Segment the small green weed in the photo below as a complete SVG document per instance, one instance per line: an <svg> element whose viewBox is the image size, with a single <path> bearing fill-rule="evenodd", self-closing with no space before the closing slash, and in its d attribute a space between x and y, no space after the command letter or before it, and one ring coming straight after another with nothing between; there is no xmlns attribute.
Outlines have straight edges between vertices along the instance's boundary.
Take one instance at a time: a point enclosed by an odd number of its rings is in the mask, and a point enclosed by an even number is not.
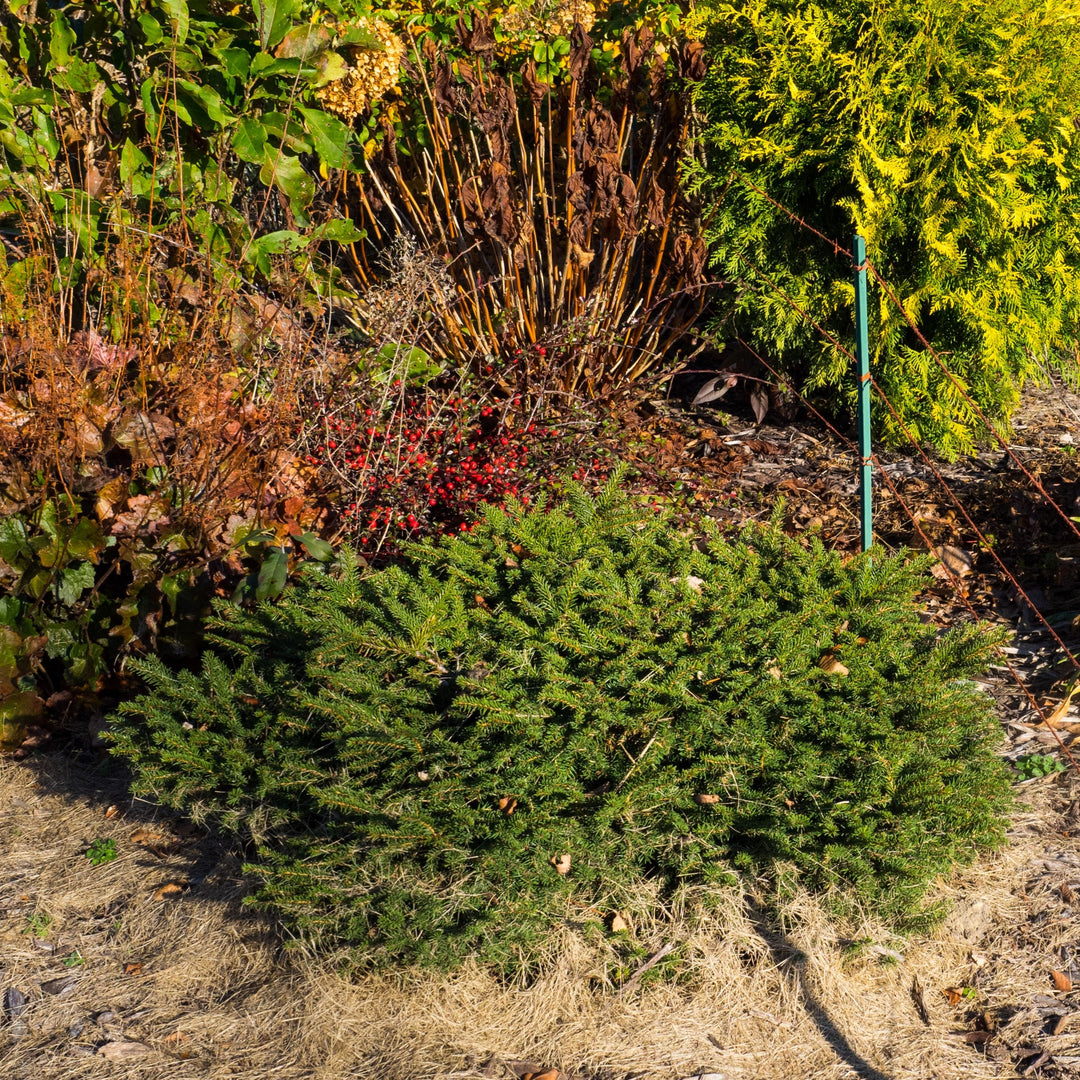
<svg viewBox="0 0 1080 1080"><path fill-rule="evenodd" d="M52 920L50 916L44 913L34 913L28 917L27 924L27 931L38 938L47 938Z"/></svg>
<svg viewBox="0 0 1080 1080"><path fill-rule="evenodd" d="M105 839L99 838L94 840L85 853L87 859L95 866L110 862L117 858L117 852L115 840L111 838Z"/></svg>
<svg viewBox="0 0 1080 1080"><path fill-rule="evenodd" d="M1032 754L1017 758L1014 764L1022 780L1034 779L1065 771L1065 766L1058 758L1051 754Z"/></svg>
<svg viewBox="0 0 1080 1080"><path fill-rule="evenodd" d="M85 959L78 950L75 950L62 960L64 966L68 968L75 968L85 965Z"/></svg>

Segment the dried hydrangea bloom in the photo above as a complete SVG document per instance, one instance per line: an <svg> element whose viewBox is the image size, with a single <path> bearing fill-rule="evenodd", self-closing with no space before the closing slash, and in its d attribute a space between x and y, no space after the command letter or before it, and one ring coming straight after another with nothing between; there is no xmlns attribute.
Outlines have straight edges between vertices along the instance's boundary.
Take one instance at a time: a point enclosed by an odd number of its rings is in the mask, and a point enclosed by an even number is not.
<svg viewBox="0 0 1080 1080"><path fill-rule="evenodd" d="M596 9L589 0L556 0L552 3L541 1L532 3L525 3L508 8L500 17L499 24L502 30L514 38L523 39L535 37L549 39L569 36L575 23L580 23L587 32L592 27L596 18Z"/></svg>
<svg viewBox="0 0 1080 1080"><path fill-rule="evenodd" d="M323 108L350 121L368 109L371 103L380 98L398 84L402 62L405 56L405 46L385 21L361 18L356 21L356 26L371 33L383 45L382 50L351 46L343 50L350 63L344 75L317 90L316 95Z"/></svg>
<svg viewBox="0 0 1080 1080"><path fill-rule="evenodd" d="M596 17L594 5L588 0L561 0L547 13L546 28L551 37L569 37L574 25L579 22L585 31L591 29Z"/></svg>

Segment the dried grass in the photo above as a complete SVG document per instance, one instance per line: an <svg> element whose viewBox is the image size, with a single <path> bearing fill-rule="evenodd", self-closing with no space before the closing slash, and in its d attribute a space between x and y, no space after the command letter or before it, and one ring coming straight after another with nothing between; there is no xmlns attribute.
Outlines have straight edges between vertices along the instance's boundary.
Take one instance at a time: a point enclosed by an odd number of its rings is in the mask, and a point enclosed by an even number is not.
<svg viewBox="0 0 1080 1080"><path fill-rule="evenodd" d="M1080 893L1080 840L1074 839L1080 783L1064 776L1028 786L1031 808L1016 821L1011 845L942 888L954 912L934 936L898 942L868 912L858 925L840 925L816 900L796 892L777 916L766 918L752 897L730 890L708 917L687 910L631 919L634 934L654 951L682 926L674 980L619 995L604 985L605 956L569 930L553 947L546 971L529 985L510 986L472 965L450 977L412 972L349 978L333 960L281 954L269 925L241 907L238 855L210 837L193 837L162 859L129 840L136 827L168 829L166 816L123 800L123 783L95 777L56 756L21 764L0 761L0 938L3 942L0 984L26 992L28 1035L12 1041L0 1025L0 1076L39 1080L116 1075L117 1068L146 1077L371 1077L386 1080L520 1076L531 1065L557 1068L577 1080L672 1080L705 1072L728 1077L910 1080L1018 1076L1046 1050L1039 1077L1079 1075L1080 1021L1070 994L1053 991L1049 972L1069 970L1078 907L1062 897ZM137 1039L151 1047L146 1058L119 1066L95 1054L99 1044L118 1038ZM94 869L80 852L96 837L116 839L119 858ZM191 884L177 901L153 900L159 885L185 879ZM50 997L38 984L72 973L77 978L70 992ZM48 916L50 953L36 945L29 920ZM983 1046L962 1037L983 1023L983 1013L997 1033ZM930 1023L921 1020L911 994L915 977L923 987ZM971 986L973 995L951 1006L944 990ZM77 949L86 964L68 969L61 961ZM1067 1014L1060 1034L1047 1034L1057 1020L1047 1009ZM104 817L113 802L125 808L123 817ZM99 1025L93 1016L113 1011L115 1020ZM142 975L125 975L125 965L138 962Z"/></svg>

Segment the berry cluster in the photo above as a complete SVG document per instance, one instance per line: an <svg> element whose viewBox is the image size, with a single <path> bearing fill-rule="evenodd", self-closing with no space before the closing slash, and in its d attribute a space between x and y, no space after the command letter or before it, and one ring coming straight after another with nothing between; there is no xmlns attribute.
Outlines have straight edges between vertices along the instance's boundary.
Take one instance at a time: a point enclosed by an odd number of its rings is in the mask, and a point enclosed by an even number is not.
<svg viewBox="0 0 1080 1080"><path fill-rule="evenodd" d="M526 417L518 396L493 404L453 395L440 401L400 393L379 408L357 404L339 408L324 407L318 419L319 439L306 458L308 465L335 473L334 485L340 494L343 518L361 551L391 553L400 541L431 532L454 533L469 530L484 504L501 505L513 497L528 505L542 488L555 484L572 468L575 480L607 472L598 457L582 465L577 447L554 428Z"/></svg>

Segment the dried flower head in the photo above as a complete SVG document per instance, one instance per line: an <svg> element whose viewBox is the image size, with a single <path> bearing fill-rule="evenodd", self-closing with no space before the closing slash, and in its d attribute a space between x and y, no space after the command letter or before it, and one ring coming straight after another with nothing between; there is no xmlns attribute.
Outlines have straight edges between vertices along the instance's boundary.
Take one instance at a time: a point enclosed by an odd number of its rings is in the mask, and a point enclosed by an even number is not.
<svg viewBox="0 0 1080 1080"><path fill-rule="evenodd" d="M344 75L317 90L316 95L322 107L350 121L367 110L372 102L380 98L398 84L402 62L405 56L405 46L386 22L376 19L359 18L353 25L371 33L382 45L379 49L350 46L345 50L349 65Z"/></svg>
<svg viewBox="0 0 1080 1080"><path fill-rule="evenodd" d="M596 7L588 0L536 0L510 6L500 17L499 25L504 32L516 39L540 38L549 40L559 37L569 37L575 23L580 23L587 32L592 27L596 18Z"/></svg>

